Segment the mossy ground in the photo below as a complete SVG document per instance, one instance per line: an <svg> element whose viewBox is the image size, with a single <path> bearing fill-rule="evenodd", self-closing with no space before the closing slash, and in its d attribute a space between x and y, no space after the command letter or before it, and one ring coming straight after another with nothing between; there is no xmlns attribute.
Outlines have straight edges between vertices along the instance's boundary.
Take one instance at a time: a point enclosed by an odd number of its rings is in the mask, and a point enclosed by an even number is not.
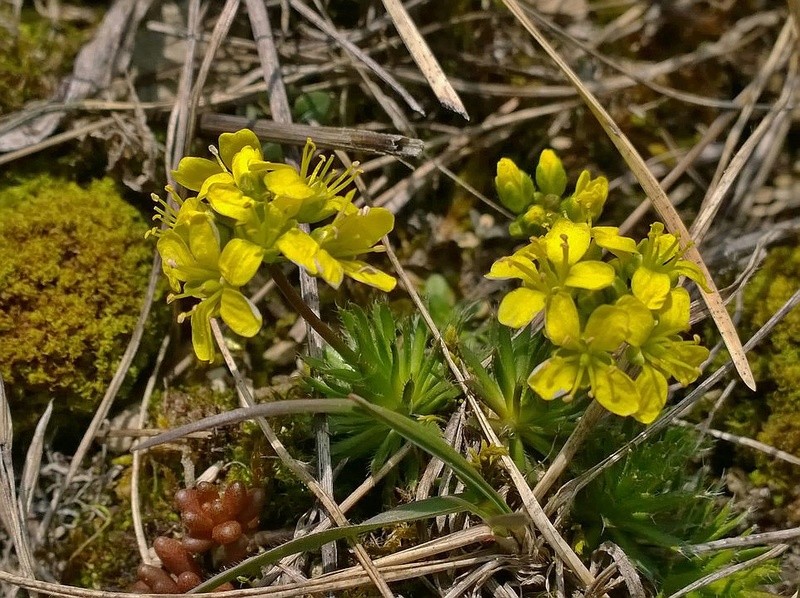
<svg viewBox="0 0 800 598"><path fill-rule="evenodd" d="M800 311L794 309L775 328L764 343L758 348L752 361L760 385L759 396L750 400L764 403L760 410L745 406L741 408L750 411L767 411L766 417L756 420L757 439L774 447L800 457ZM779 247L772 250L745 293L751 324L753 331L764 324L797 290L800 279L800 247ZM757 455L756 462L760 481L768 483L777 489L793 490L797 482L797 468L789 464L766 455Z"/></svg>
<svg viewBox="0 0 800 598"><path fill-rule="evenodd" d="M54 422L71 422L78 427L66 435L83 434L81 423L92 414L108 385L133 330L144 299L152 260L152 245L143 237L149 226L142 215L122 199L113 180L95 180L84 187L64 179L40 175L0 189L0 369L9 393L16 431L27 435L51 398L54 402ZM155 327L151 326L139 357L128 376L128 389L152 354Z"/></svg>
<svg viewBox="0 0 800 598"><path fill-rule="evenodd" d="M0 111L0 115L18 110L31 100L42 100L55 91L62 76L66 75L78 50L88 39L87 28L78 23L51 20L31 8L25 8L21 15L21 21L15 32L0 27ZM12 22L10 4L4 4L0 9L0 18L7 24Z"/></svg>

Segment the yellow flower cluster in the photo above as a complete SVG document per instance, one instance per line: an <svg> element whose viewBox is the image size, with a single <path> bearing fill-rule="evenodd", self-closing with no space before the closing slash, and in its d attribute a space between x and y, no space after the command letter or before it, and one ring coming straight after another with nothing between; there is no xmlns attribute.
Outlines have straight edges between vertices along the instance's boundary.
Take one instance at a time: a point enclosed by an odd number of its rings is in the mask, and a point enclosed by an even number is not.
<svg viewBox="0 0 800 598"><path fill-rule="evenodd" d="M521 216L512 225L512 232L535 231L528 244L512 254L495 262L486 277L494 279L518 279L522 285L504 296L497 315L502 324L517 328L528 325L539 313L544 312L544 333L553 346L552 354L531 373L527 381L533 390L547 401L559 397L569 400L584 389L610 412L649 423L657 417L666 402L668 381L672 377L685 386L696 379L709 351L696 340L686 341L679 334L689 329L689 294L676 284L683 275L704 286L703 275L694 264L682 258L678 238L665 232L662 223L654 223L647 238L638 243L619 234L618 228L592 226L606 201L608 186L603 176L592 180L587 170L580 175L574 193L563 199L567 178L560 161L552 150L544 150L536 170L536 184L508 158L500 160L496 185L502 202ZM613 257L608 261L603 260L604 251Z"/></svg>
<svg viewBox="0 0 800 598"><path fill-rule="evenodd" d="M212 360L214 352L209 319L218 315L238 334L248 337L255 335L262 326L261 314L240 290L255 276L262 264L289 260L338 289L345 276L385 291L392 290L397 282L393 277L372 267L358 258L363 254L383 250L378 241L394 227L394 216L383 208L356 208L353 204L354 191L344 192L358 174L357 163L340 173L332 169L333 158L322 158L311 168L316 146L307 140L299 168L263 160L260 142L252 131L245 129L219 136L219 149L212 147L216 160L194 157L183 158L172 174L177 182L197 194L184 200L168 187L175 206L154 196L159 205L156 217L165 224L165 229L153 229L165 273L174 292L168 300L189 297L201 300L180 318L191 318L193 347L199 359ZM309 233L301 229L300 224L318 225Z"/></svg>

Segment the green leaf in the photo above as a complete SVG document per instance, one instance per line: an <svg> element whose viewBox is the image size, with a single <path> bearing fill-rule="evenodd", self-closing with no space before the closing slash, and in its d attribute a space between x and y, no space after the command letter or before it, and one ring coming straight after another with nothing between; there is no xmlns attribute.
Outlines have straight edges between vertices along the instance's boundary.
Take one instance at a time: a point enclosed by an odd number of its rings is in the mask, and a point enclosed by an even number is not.
<svg viewBox="0 0 800 598"><path fill-rule="evenodd" d="M461 357L467 365L477 384L479 398L493 411L503 420L508 419L509 415L504 394L497 382L483 366L479 357L466 346L462 345L459 350Z"/></svg>
<svg viewBox="0 0 800 598"><path fill-rule="evenodd" d="M258 555L251 557L215 576L192 589L189 593L202 593L210 591L222 584L231 581L243 575L255 575L265 566L276 563L285 556L315 550L325 544L342 539L354 537L384 527L466 511L473 511L477 507L459 495L436 497L405 504L375 516L359 524L333 528L299 537Z"/></svg>
<svg viewBox="0 0 800 598"><path fill-rule="evenodd" d="M309 123L316 121L321 124L326 124L329 119L329 115L331 111L333 97L330 93L322 91L313 91L299 95L296 99L292 110L295 121Z"/></svg>
<svg viewBox="0 0 800 598"><path fill-rule="evenodd" d="M380 420L399 434L428 453L438 458L453 470L468 490L485 499L488 503L484 515L489 516L512 512L502 497L497 492L468 461L442 438L441 434L424 425L409 418L368 402L358 396L350 395L350 399L376 419Z"/></svg>

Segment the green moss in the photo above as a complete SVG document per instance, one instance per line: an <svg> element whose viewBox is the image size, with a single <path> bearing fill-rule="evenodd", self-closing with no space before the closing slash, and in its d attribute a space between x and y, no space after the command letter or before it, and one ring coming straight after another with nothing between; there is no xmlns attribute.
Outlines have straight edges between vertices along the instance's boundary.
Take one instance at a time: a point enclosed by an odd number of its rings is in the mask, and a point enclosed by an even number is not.
<svg viewBox="0 0 800 598"><path fill-rule="evenodd" d="M770 445L800 457L800 310L795 309L788 314L773 330L768 338L757 350L752 362L759 382L760 401L766 401L768 414L761 424L757 439ZM745 294L745 302L752 332L765 323L785 302L797 290L800 279L800 247L779 247L771 251L759 273L754 277ZM776 488L787 488L796 482L796 468L766 455L759 454L756 458L758 478L766 479ZM750 396L749 401L759 400Z"/></svg>
<svg viewBox="0 0 800 598"><path fill-rule="evenodd" d="M68 73L74 58L82 44L86 41L87 33L84 29L65 22L54 22L32 10L23 10L21 21L16 34L4 30L0 36L0 115L20 109L29 100L44 100L57 88L60 78ZM4 10L0 8L0 16L6 24L12 21L10 6Z"/></svg>
<svg viewBox="0 0 800 598"><path fill-rule="evenodd" d="M129 504L121 504L108 509L99 507L95 511L102 516L82 516L75 528L71 531L63 548L72 551L66 558L66 565L62 578L64 582L92 589L124 589L135 580L139 559Z"/></svg>
<svg viewBox="0 0 800 598"><path fill-rule="evenodd" d="M29 430L51 398L54 402L55 422L80 421L93 412L111 379L132 332L142 304L151 265L152 247L143 237L148 225L143 217L122 199L111 179L94 181L85 189L71 182L43 175L0 190L0 372L6 383L17 432ZM140 367L147 358L146 351L140 354Z"/></svg>

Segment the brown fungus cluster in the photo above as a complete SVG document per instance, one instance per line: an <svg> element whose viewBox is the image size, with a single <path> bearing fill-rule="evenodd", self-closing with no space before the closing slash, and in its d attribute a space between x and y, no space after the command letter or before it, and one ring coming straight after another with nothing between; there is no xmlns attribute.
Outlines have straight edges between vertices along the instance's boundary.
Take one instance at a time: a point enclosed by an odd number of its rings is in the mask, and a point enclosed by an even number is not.
<svg viewBox="0 0 800 598"><path fill-rule="evenodd" d="M186 533L181 540L162 536L155 539L153 547L162 563L162 567L145 564L140 565L137 571L137 580L131 590L144 593L171 594L184 593L199 585L203 578L202 557L211 554L214 568L224 567L241 560L248 554L249 534L257 528L265 497L263 490L246 488L241 482L234 482L221 491L213 484L202 482L194 488L179 490L174 497ZM230 584L224 584L216 590L234 589Z"/></svg>

